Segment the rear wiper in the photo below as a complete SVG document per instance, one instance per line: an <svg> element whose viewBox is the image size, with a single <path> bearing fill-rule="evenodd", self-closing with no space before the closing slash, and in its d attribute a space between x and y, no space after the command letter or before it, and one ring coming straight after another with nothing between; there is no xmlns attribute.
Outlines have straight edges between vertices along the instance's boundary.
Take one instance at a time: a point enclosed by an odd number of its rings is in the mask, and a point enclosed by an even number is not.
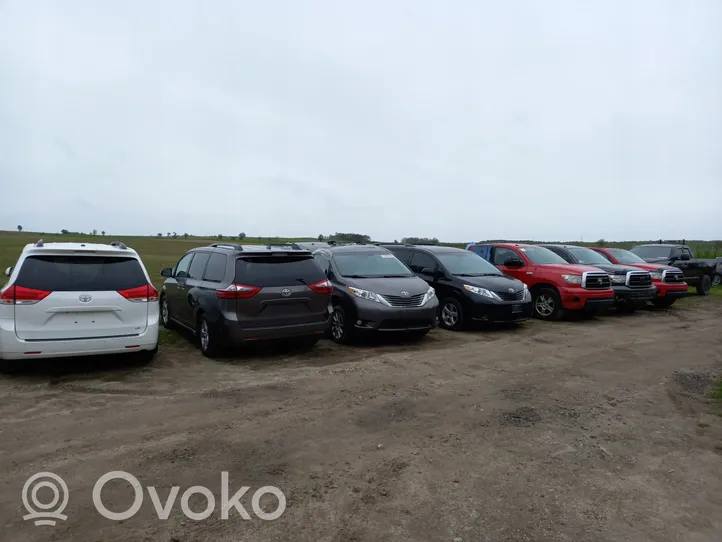
<svg viewBox="0 0 722 542"><path fill-rule="evenodd" d="M304 279L300 278L297 278L296 280L301 283L305 285L307 285L307 283Z"/></svg>

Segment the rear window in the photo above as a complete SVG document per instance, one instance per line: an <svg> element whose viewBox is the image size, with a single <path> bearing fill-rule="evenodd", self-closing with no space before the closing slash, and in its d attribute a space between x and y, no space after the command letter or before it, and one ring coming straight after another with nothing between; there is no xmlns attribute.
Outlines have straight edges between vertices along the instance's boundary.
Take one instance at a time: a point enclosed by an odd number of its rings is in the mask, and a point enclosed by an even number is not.
<svg viewBox="0 0 722 542"><path fill-rule="evenodd" d="M325 280L325 276L311 255L302 257L296 256L269 256L240 258L236 260L236 272L235 281L246 285L262 287L270 287L294 285L301 283L311 284Z"/></svg>
<svg viewBox="0 0 722 542"><path fill-rule="evenodd" d="M672 248L668 246L657 246L652 245L648 246L638 246L631 249L631 253L632 252L642 258L669 258L672 252Z"/></svg>
<svg viewBox="0 0 722 542"><path fill-rule="evenodd" d="M30 256L24 260L19 271L15 284L22 287L48 291L101 291L124 290L149 284L138 261L134 258L89 256Z"/></svg>

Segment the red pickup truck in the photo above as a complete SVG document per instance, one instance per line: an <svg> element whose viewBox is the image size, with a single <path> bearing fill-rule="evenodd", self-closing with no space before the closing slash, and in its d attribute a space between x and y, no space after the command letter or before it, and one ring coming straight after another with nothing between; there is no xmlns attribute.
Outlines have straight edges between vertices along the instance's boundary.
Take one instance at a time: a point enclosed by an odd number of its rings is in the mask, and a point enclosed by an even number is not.
<svg viewBox="0 0 722 542"><path fill-rule="evenodd" d="M668 308L678 299L688 295L688 285L685 280L682 270L678 268L662 264L648 263L639 256L628 250L616 248L589 247L602 255L614 264L624 264L636 267L650 272L653 284L656 288L657 292L652 304L658 307Z"/></svg>
<svg viewBox="0 0 722 542"><path fill-rule="evenodd" d="M532 245L509 243L481 244L470 243L467 248L486 259L506 274L518 279L526 284L531 292L535 317L546 320L555 320L560 318L564 311L583 311L588 314L595 314L604 308L612 306L614 302L614 293L608 273L591 266L570 264L558 255L546 248Z"/></svg>

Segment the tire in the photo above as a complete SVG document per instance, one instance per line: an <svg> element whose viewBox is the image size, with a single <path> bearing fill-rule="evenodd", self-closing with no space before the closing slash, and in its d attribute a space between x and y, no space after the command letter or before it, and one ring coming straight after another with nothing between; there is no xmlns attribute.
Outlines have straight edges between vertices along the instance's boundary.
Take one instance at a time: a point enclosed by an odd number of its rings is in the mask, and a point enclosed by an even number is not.
<svg viewBox="0 0 722 542"><path fill-rule="evenodd" d="M334 342L341 344L347 344L352 341L354 333L353 323L349 321L347 311L340 305L334 305L331 320L331 326L329 331L330 337Z"/></svg>
<svg viewBox="0 0 722 542"><path fill-rule="evenodd" d="M653 306L657 307L658 308L665 308L665 309L670 307L675 303L676 299L672 298L661 298L657 299L653 299L652 302Z"/></svg>
<svg viewBox="0 0 722 542"><path fill-rule="evenodd" d="M712 285L715 286L719 286L721 283L722 285L722 275L718 273L716 273L712 279Z"/></svg>
<svg viewBox="0 0 722 542"><path fill-rule="evenodd" d="M171 317L170 309L167 300L167 296L162 296L160 300L160 309L161 323L165 329L172 329L175 327Z"/></svg>
<svg viewBox="0 0 722 542"><path fill-rule="evenodd" d="M445 299L440 303L439 310L439 324L442 328L453 331L458 331L462 329L465 323L464 318L464 312L462 307L458 300L450 297Z"/></svg>
<svg viewBox="0 0 722 542"><path fill-rule="evenodd" d="M563 314L563 310L561 304L561 299L556 289L548 288L540 288L532 292L532 297L534 316L542 320L551 321L559 320Z"/></svg>
<svg viewBox="0 0 722 542"><path fill-rule="evenodd" d="M198 318L196 333L200 350L205 357L212 358L217 357L221 349L221 342L218 331L207 321L205 315L200 314Z"/></svg>
<svg viewBox="0 0 722 542"><path fill-rule="evenodd" d="M703 275L700 280L700 284L696 286L696 291L698 295L706 296L710 295L712 284L712 278L708 275Z"/></svg>

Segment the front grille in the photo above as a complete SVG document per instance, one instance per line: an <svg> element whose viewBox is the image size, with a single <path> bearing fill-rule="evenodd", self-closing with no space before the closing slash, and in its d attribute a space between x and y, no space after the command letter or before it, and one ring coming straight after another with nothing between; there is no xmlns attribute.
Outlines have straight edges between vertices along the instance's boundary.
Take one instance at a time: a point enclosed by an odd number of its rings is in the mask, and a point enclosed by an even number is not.
<svg viewBox="0 0 722 542"><path fill-rule="evenodd" d="M419 294L406 297L404 296L399 296L389 295L383 294L383 298L386 299L389 304L394 307L416 307L421 306L424 298L425 294L421 293L423 294Z"/></svg>
<svg viewBox="0 0 722 542"><path fill-rule="evenodd" d="M645 272L629 272L627 278L627 286L634 288L644 288L648 287L652 285L652 281L650 273Z"/></svg>
<svg viewBox="0 0 722 542"><path fill-rule="evenodd" d="M611 287L611 282L608 274L604 273L585 273L582 286L583 288L593 290L607 289Z"/></svg>
<svg viewBox="0 0 722 542"><path fill-rule="evenodd" d="M683 273L680 271L673 271L665 270L663 273L663 282L668 283L677 283L677 284L685 282Z"/></svg>
<svg viewBox="0 0 722 542"><path fill-rule="evenodd" d="M525 291L523 289L517 292L499 291L494 292L504 301L520 301L524 299L525 295Z"/></svg>

